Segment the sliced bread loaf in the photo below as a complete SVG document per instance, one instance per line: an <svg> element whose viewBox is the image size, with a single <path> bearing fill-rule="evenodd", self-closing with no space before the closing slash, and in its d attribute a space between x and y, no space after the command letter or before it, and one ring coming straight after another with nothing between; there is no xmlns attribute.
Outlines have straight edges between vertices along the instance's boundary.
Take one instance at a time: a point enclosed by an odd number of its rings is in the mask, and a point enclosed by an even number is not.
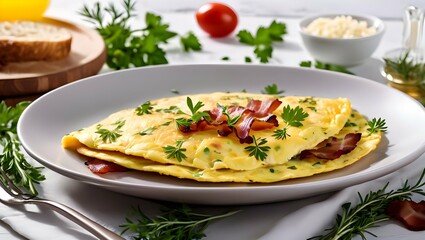
<svg viewBox="0 0 425 240"><path fill-rule="evenodd" d="M0 22L0 62L6 63L11 62L40 61L45 61L56 60L64 58L69 54L71 47L72 36L70 32L63 28L39 22L25 21L16 21L10 22L6 21L4 22Z"/></svg>

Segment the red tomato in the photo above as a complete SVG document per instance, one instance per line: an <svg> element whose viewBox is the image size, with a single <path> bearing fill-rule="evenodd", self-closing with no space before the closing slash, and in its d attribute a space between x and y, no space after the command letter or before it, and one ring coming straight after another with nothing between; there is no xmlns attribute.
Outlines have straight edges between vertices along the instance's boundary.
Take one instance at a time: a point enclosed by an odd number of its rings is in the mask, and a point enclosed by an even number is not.
<svg viewBox="0 0 425 240"><path fill-rule="evenodd" d="M228 35L235 30L238 23L238 18L234 10L228 6L221 3L207 3L200 7L196 13L196 18L199 25L203 30L213 37L224 37Z"/></svg>

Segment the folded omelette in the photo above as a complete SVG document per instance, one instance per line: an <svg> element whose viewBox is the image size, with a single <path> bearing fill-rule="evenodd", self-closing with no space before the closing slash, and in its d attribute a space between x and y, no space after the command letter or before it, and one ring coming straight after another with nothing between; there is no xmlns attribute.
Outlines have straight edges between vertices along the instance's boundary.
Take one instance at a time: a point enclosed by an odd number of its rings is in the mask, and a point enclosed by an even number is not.
<svg viewBox="0 0 425 240"><path fill-rule="evenodd" d="M211 182L273 182L289 179L309 176L342 168L356 162L375 148L381 140L380 132L368 133L367 119L359 113L353 110L348 99L342 98L335 99L297 96L276 97L264 94L240 93L225 93L217 92L213 93L183 96L147 101L136 108L119 111L90 126L73 132L63 137L62 142L63 147L76 151L80 154L120 165L129 169L153 172L183 178ZM354 146L348 151L340 150L355 138ZM329 152L333 153L334 157L328 158Z"/></svg>

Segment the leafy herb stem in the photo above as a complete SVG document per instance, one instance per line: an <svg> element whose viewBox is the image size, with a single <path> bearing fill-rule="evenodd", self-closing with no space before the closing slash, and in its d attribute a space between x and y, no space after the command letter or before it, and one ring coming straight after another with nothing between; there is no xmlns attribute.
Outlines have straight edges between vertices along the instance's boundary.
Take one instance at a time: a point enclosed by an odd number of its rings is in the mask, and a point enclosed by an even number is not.
<svg viewBox="0 0 425 240"><path fill-rule="evenodd" d="M210 222L212 221L231 216L240 211L233 211L218 215L211 215L196 213L187 205L182 205L171 208L165 207L161 209L161 215L156 218L150 218L141 211L140 207L134 208L132 213L134 220L129 217L125 218L127 222L119 226L124 228L122 234L128 231L133 231L136 235L132 236L133 239L174 239L178 240L189 239L200 239L205 236L204 231Z"/></svg>
<svg viewBox="0 0 425 240"><path fill-rule="evenodd" d="M17 133L17 125L19 118L23 111L29 104L29 102L23 102L19 103L14 107L7 107L5 102L1 101L0 104L0 144L3 148L2 152L0 155L0 166L12 180L16 184L23 187L33 195L38 195L35 185L46 179L45 176L41 173L42 167L34 167L26 160L24 154L21 152L20 143ZM5 180L0 177L0 182Z"/></svg>
<svg viewBox="0 0 425 240"><path fill-rule="evenodd" d="M425 168L416 183L412 186L409 186L407 179L401 188L387 192L386 192L389 182L381 189L374 192L370 192L364 197L358 192L359 202L356 206L351 208L351 203L349 202L342 205L342 215L338 214L337 216L335 225L329 229L327 234L310 238L311 239L327 240L350 239L359 234L363 239L367 239L364 234L367 233L376 236L366 229L376 226L379 223L388 220L389 218L385 213L385 209L389 203L395 200L411 200L413 193L425 196L425 191L422 189L425 185L424 177L425 175Z"/></svg>

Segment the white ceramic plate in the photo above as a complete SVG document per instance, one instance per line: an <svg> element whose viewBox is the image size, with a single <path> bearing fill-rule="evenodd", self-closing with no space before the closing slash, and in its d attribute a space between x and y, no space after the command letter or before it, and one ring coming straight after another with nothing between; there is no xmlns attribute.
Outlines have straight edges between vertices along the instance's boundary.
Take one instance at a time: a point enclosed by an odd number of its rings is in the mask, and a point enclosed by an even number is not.
<svg viewBox="0 0 425 240"><path fill-rule="evenodd" d="M172 66L148 67L104 74L78 81L57 89L43 96L31 104L22 115L18 125L18 133L24 149L35 159L50 169L68 177L116 191L145 198L201 204L249 204L296 199L341 189L356 184L371 180L392 172L413 161L425 151L425 111L423 107L405 94L373 81L349 75L309 69L256 65L176 65ZM163 97L176 96L170 91L175 88L182 94L207 93L217 91L237 91L260 92L265 86L275 83L289 95L299 95L321 97L347 97L351 100L353 107L370 118L379 117L386 119L388 131L378 149L357 163L341 170L306 178L269 184L203 183L175 178L152 173L135 172L111 173L100 176L91 173L84 164L84 158L61 147L61 137L74 130L90 125L119 110L137 106L145 101Z"/></svg>

